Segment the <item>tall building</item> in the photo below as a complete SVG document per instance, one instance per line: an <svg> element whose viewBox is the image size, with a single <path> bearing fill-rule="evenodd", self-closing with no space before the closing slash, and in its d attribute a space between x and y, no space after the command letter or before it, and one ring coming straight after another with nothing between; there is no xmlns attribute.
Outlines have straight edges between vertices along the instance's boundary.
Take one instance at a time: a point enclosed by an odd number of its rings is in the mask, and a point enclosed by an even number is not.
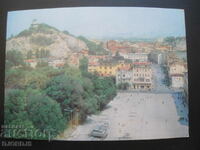
<svg viewBox="0 0 200 150"><path fill-rule="evenodd" d="M166 56L163 52L153 51L149 54L149 60L154 63L161 65L166 64Z"/></svg>

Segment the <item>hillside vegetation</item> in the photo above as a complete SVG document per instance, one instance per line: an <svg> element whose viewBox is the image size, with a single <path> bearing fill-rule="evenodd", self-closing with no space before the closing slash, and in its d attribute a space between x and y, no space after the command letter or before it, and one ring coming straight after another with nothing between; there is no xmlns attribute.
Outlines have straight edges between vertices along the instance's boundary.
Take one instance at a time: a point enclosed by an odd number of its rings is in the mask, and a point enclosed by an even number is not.
<svg viewBox="0 0 200 150"><path fill-rule="evenodd" d="M73 52L75 52L80 51L84 49L88 49L87 45L81 40L65 32L60 31L57 29L46 24L39 24L36 26L32 26L32 25L27 29L21 32L17 35L13 37L8 39L7 42L6 51L15 50L19 51L26 55L30 50L34 53L38 50L43 49L48 50L50 54L50 56L61 57L66 57Z"/></svg>

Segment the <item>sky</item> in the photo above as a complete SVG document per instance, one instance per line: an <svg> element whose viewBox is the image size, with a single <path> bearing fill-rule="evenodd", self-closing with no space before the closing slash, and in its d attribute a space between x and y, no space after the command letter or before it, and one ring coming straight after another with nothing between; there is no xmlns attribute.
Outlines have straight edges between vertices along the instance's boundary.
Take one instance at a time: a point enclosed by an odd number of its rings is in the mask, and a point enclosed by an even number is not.
<svg viewBox="0 0 200 150"><path fill-rule="evenodd" d="M58 8L44 9L26 10L14 11L8 12L7 25L7 38L12 35L16 35L22 31L29 28L33 20L36 19L38 23L45 23L54 27L62 31L66 30L72 34L76 36L82 35L91 38L118 37L150 38L154 38L170 36L185 36L185 19L184 10L180 9L153 8L135 7L69 7L67 8Z"/></svg>

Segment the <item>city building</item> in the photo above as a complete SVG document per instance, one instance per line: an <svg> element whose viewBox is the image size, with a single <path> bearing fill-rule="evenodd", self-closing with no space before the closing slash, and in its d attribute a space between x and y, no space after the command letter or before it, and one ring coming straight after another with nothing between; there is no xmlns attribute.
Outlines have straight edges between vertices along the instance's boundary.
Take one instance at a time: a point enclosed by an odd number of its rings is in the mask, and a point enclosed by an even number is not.
<svg viewBox="0 0 200 150"><path fill-rule="evenodd" d="M65 60L64 59L60 59L56 58L58 59L51 59L48 61L48 65L53 67L56 68L63 67L65 63Z"/></svg>
<svg viewBox="0 0 200 150"><path fill-rule="evenodd" d="M177 88L183 88L184 84L183 74L175 74L171 75L171 87L177 89L175 88L179 89Z"/></svg>
<svg viewBox="0 0 200 150"><path fill-rule="evenodd" d="M114 56L114 57L107 59L101 59L97 61L91 62L89 62L88 67L88 72L92 72L93 73L95 72L101 76L116 76L116 72L122 68L126 67L127 68L131 68L131 61L123 58L123 57L118 56Z"/></svg>
<svg viewBox="0 0 200 150"><path fill-rule="evenodd" d="M169 64L169 74L170 76L175 74L179 74L183 75L185 71L185 67L183 63L179 62L173 62Z"/></svg>
<svg viewBox="0 0 200 150"><path fill-rule="evenodd" d="M146 62L134 62L133 64L132 73L132 77L131 88L135 90L149 90L153 88L153 75L151 66L150 64L152 63Z"/></svg>
<svg viewBox="0 0 200 150"><path fill-rule="evenodd" d="M175 62L170 63L168 67L168 72L169 76L171 79L171 87L174 88L183 88L184 84L184 80L183 77L185 72L187 71L183 62L173 61Z"/></svg>
<svg viewBox="0 0 200 150"><path fill-rule="evenodd" d="M147 62L148 60L148 54L146 53L131 53L123 54L125 53L121 53L119 54L125 58L125 59L129 59L133 61L134 62Z"/></svg>
<svg viewBox="0 0 200 150"><path fill-rule="evenodd" d="M69 56L68 57L66 60L68 65L74 67L78 68L79 66L79 59L83 57L84 56L74 53Z"/></svg>
<svg viewBox="0 0 200 150"><path fill-rule="evenodd" d="M37 66L38 62L36 59L27 59L23 61L25 62L25 63L29 65L33 68L35 68Z"/></svg>
<svg viewBox="0 0 200 150"><path fill-rule="evenodd" d="M116 76L116 85L123 83L127 83L131 84L132 74L132 70L129 69L131 68L125 67L121 68L121 69L117 71Z"/></svg>
<svg viewBox="0 0 200 150"><path fill-rule="evenodd" d="M154 63L161 65L166 64L166 58L164 53L156 51L151 51L153 52L149 53L149 60Z"/></svg>

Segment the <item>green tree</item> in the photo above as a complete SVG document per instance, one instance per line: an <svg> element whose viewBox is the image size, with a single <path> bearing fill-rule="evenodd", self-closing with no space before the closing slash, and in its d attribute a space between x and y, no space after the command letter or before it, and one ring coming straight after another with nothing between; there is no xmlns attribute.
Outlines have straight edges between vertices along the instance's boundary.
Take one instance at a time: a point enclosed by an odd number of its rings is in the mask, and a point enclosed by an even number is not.
<svg viewBox="0 0 200 150"><path fill-rule="evenodd" d="M5 124L10 124L12 120L19 119L23 120L27 119L27 116L25 111L26 103L25 94L23 90L15 89L8 89L10 90L6 90L5 95L5 102L4 106L5 114Z"/></svg>
<svg viewBox="0 0 200 150"><path fill-rule="evenodd" d="M46 85L46 84L49 80L49 78L43 73L37 70L33 70L31 71L27 71L24 75L24 79L23 77L20 81L20 87L24 88L25 89L29 87L36 89L43 89Z"/></svg>
<svg viewBox="0 0 200 150"><path fill-rule="evenodd" d="M27 59L32 59L33 57L33 52L31 50L27 52Z"/></svg>
<svg viewBox="0 0 200 150"><path fill-rule="evenodd" d="M125 82L127 83L122 83L118 84L118 89L125 90L127 90L129 87L130 86L129 83Z"/></svg>
<svg viewBox="0 0 200 150"><path fill-rule="evenodd" d="M94 87L94 92L98 97L98 103L100 107L100 109L103 109L109 102L111 100L116 96L116 87L114 81L111 77L104 78L100 77L94 77L92 80Z"/></svg>
<svg viewBox="0 0 200 150"><path fill-rule="evenodd" d="M80 63L79 68L80 69L83 76L84 76L84 73L85 75L88 71L88 59L85 57L84 56L81 60L80 58L79 65Z"/></svg>
<svg viewBox="0 0 200 150"><path fill-rule="evenodd" d="M5 71L5 87L8 88L20 88L20 80L24 78L25 74L25 71L23 69L19 68L10 68L10 69Z"/></svg>
<svg viewBox="0 0 200 150"><path fill-rule="evenodd" d="M83 89L79 81L75 80L69 76L63 75L59 75L61 76L57 76L50 81L47 85L45 90L48 96L55 100L61 104L61 107L64 114L64 109L69 108L80 108L81 106L82 97Z"/></svg>
<svg viewBox="0 0 200 150"><path fill-rule="evenodd" d="M94 55L104 55L109 53L103 48L103 44L99 43L101 44L96 44L96 43L89 40L83 36L79 36L78 38L86 43L86 44L89 49L89 54Z"/></svg>
<svg viewBox="0 0 200 150"><path fill-rule="evenodd" d="M37 128L42 132L45 130L50 132L55 136L61 132L65 129L65 125L66 121L63 117L60 106L58 103L47 96L43 94L37 93L39 94L34 93L34 95L30 94L28 95L28 99L29 99L27 107L28 113L28 115L30 119L33 123L36 128Z"/></svg>
<svg viewBox="0 0 200 150"><path fill-rule="evenodd" d="M6 54L6 63L10 63L9 64L10 67L24 65L24 58L21 52L16 50L10 50L12 51L7 51ZM10 68L5 68L8 69Z"/></svg>

